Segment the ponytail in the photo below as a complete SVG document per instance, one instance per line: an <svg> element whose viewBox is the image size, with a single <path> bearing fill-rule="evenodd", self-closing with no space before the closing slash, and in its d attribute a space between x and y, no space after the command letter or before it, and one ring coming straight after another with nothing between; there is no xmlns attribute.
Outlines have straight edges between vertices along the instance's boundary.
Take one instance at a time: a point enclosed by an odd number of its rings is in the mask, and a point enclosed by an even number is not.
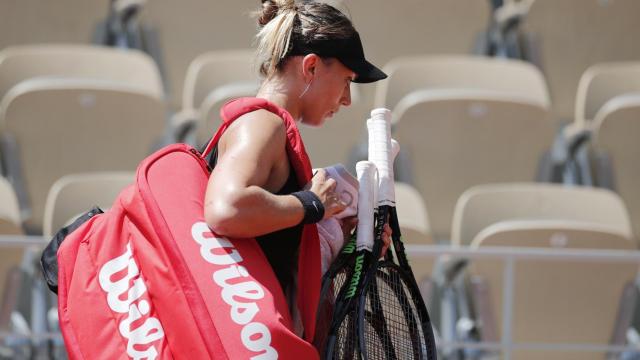
<svg viewBox="0 0 640 360"><path fill-rule="evenodd" d="M267 3L259 20L259 24L264 25L257 34L258 50L258 56L267 61L262 64L261 72L268 77L274 74L279 64L285 57L289 48L297 12L294 0L280 0L270 1L266 0L263 4Z"/></svg>

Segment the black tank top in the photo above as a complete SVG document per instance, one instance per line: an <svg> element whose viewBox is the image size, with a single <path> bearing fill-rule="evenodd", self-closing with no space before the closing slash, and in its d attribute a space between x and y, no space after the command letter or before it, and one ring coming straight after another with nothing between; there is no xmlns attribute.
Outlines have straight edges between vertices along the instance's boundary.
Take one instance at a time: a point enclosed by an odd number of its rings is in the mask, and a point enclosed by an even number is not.
<svg viewBox="0 0 640 360"><path fill-rule="evenodd" d="M298 252L304 225L300 224L293 227L283 229L271 233L256 237L257 241L274 271L275 274L283 290L285 296L290 295L293 289L295 278L294 274L297 272L298 258ZM286 195L301 190L298 184L295 172L290 164L290 173L284 185L275 195ZM209 164L212 170L217 162L217 146L215 146L209 158Z"/></svg>

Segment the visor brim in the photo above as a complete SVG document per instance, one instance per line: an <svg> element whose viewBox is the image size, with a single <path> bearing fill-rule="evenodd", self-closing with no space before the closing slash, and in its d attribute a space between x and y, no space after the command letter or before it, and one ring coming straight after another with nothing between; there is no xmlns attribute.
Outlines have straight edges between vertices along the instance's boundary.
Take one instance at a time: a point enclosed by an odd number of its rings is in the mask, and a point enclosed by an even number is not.
<svg viewBox="0 0 640 360"><path fill-rule="evenodd" d="M387 75L381 70L366 60L354 59L344 58L346 59L339 59L343 64L356 73L356 77L353 82L358 83L370 83L378 81L387 78Z"/></svg>

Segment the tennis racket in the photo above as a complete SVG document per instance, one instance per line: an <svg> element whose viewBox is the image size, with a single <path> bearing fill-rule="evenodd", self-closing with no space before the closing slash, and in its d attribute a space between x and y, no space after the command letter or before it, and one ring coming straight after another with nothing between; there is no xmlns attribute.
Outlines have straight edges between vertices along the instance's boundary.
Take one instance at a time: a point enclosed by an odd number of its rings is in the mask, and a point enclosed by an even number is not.
<svg viewBox="0 0 640 360"><path fill-rule="evenodd" d="M356 234L354 233L325 273L322 278L319 304L316 316L316 336L314 340L314 345L319 349L325 349L331 326L336 302L340 290L352 274L356 249Z"/></svg>
<svg viewBox="0 0 640 360"><path fill-rule="evenodd" d="M357 175L359 183L358 206L358 223L357 227L355 249L352 247L354 242L349 242L338 258L331 266L324 278L321 292L328 293L332 290L335 295L335 301L332 314L332 320L330 325L323 357L327 359L355 359L359 358L358 342L356 336L356 322L355 303L362 288L365 270L377 259L372 252L373 242L374 210L374 192L377 185L375 178L376 170L372 162L362 161L356 164Z"/></svg>
<svg viewBox="0 0 640 360"><path fill-rule="evenodd" d="M393 167L394 151L390 134L390 112L385 109L377 109L372 112L371 119L367 121L369 136L369 159L377 166L379 177L376 222L374 238L374 252L381 247L384 226L388 220L392 231L393 249L398 259L398 265L393 260L393 255L390 250L383 261L378 262L367 271L357 305L357 327L358 348L362 359L436 359L437 357L430 319L404 251L395 206ZM395 145L396 152L400 147Z"/></svg>

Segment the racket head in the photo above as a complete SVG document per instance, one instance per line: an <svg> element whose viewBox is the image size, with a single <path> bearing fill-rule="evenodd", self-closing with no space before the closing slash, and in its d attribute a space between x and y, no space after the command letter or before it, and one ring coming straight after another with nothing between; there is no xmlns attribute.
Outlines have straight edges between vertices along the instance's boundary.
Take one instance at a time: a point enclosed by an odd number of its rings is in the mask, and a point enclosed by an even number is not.
<svg viewBox="0 0 640 360"><path fill-rule="evenodd" d="M358 313L358 346L362 354L362 358L370 360L385 359L414 359L429 360L436 359L436 352L430 320L427 313L422 311L419 290L415 287L415 283L410 275L396 264L389 261L382 261L377 264L375 274L359 300Z"/></svg>
<svg viewBox="0 0 640 360"><path fill-rule="evenodd" d="M326 349L328 346L328 340L332 331L332 325L336 307L340 308L344 304L337 304L340 291L351 276L353 272L356 249L356 236L355 233L345 245L337 257L331 264L329 268L322 278L319 303L316 318L316 328L314 344L319 349ZM336 329L333 329L334 334Z"/></svg>

